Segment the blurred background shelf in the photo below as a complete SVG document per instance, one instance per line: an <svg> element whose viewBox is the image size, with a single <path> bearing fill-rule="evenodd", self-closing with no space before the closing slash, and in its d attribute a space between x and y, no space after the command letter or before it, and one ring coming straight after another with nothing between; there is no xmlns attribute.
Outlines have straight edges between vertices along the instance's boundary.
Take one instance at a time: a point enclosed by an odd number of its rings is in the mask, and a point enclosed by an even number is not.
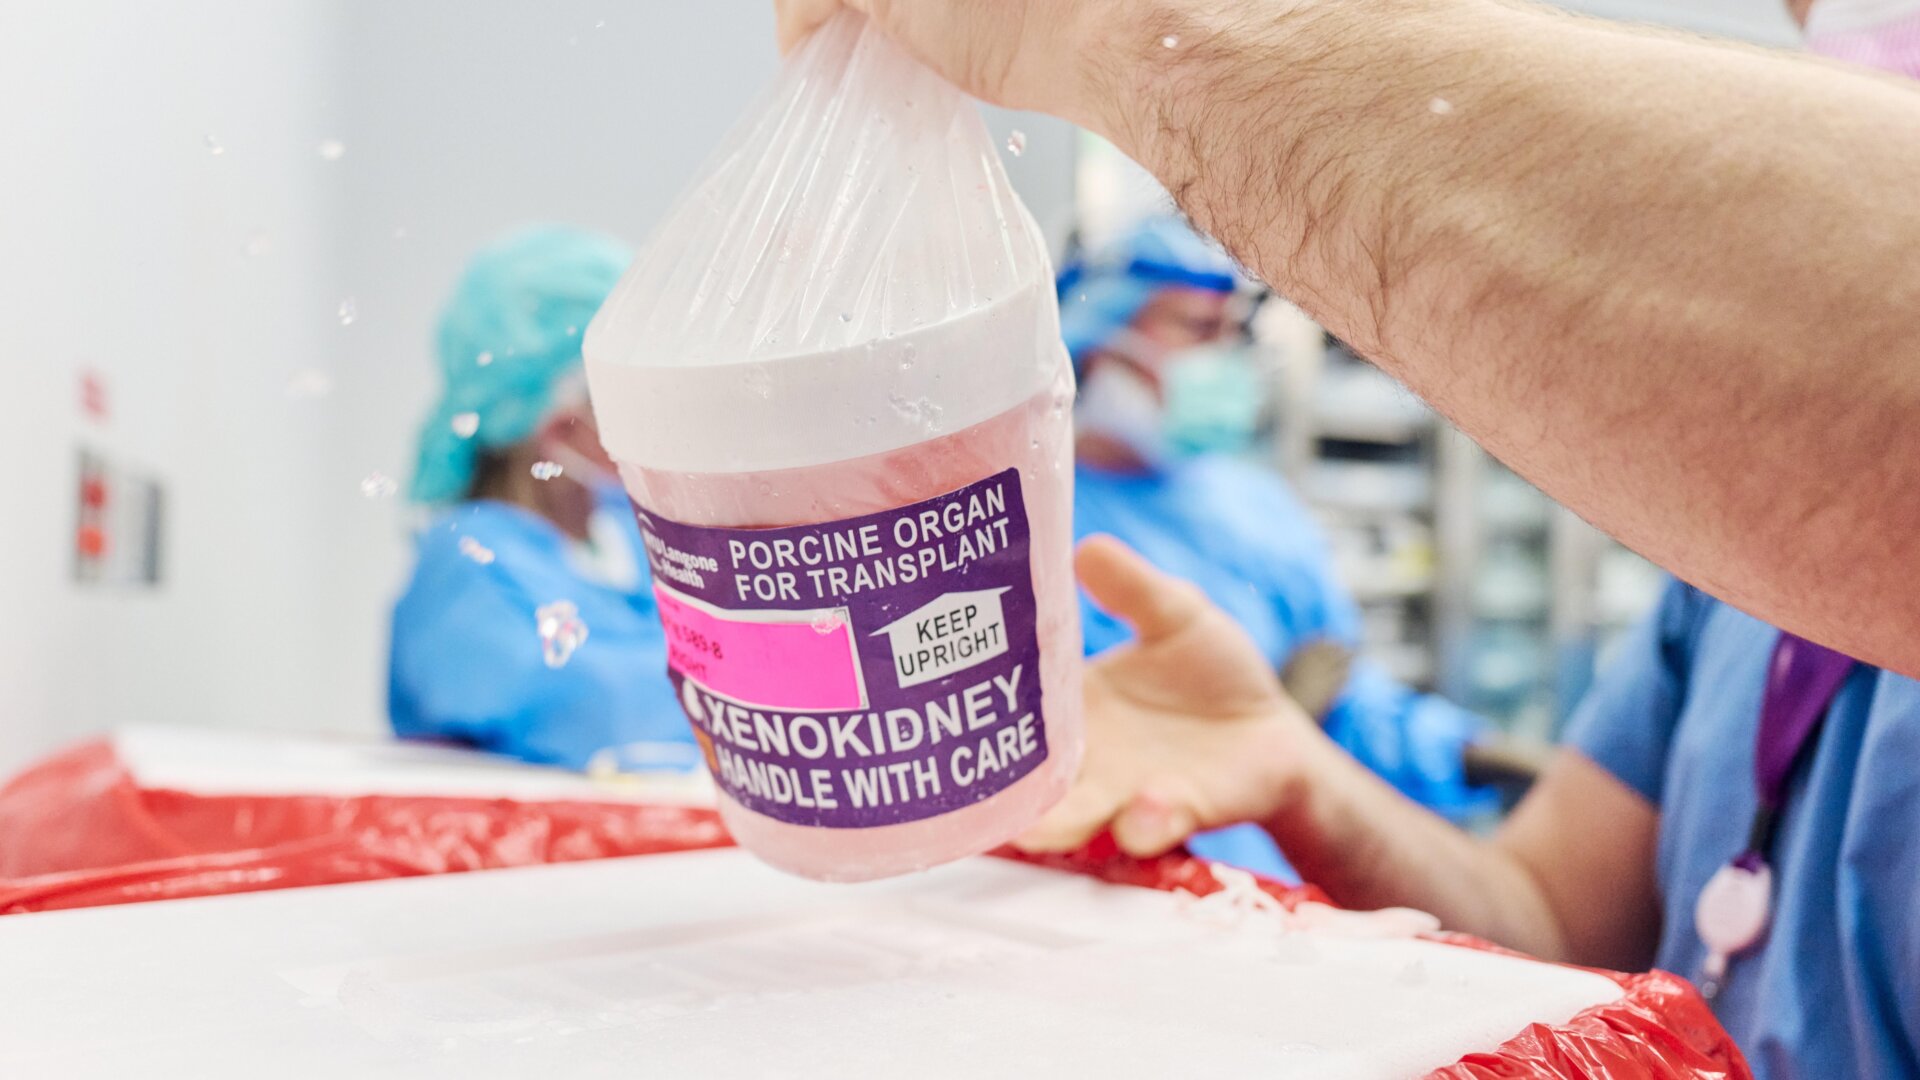
<svg viewBox="0 0 1920 1080"><path fill-rule="evenodd" d="M1277 403L1269 452L1325 527L1335 565L1360 606L1365 651L1398 679L1442 694L1486 716L1520 745L1553 739L1618 636L1653 605L1665 578L1658 569L1599 533L1482 450L1407 391L1283 301L1268 298L1252 322L1254 336L1271 368Z"/></svg>

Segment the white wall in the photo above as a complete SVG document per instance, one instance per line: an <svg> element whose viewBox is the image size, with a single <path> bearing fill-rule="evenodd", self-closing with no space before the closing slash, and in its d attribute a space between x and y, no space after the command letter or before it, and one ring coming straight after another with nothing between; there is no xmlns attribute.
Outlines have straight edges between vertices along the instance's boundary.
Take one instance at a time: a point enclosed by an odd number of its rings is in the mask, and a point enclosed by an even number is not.
<svg viewBox="0 0 1920 1080"><path fill-rule="evenodd" d="M309 662L343 626L326 583L339 566L321 502L304 496L325 479L335 418L283 394L290 374L326 361L331 306L318 269L330 260L333 177L314 149L330 126L331 24L318 3L207 0L161 5L93 0L9 4L0 39L0 297L5 297L0 326L0 453L7 481L0 531L0 771L115 718L310 724L336 714L339 702L326 667ZM79 589L68 582L74 524L75 447L82 443L162 475L171 502L165 585L153 593ZM77 382L81 367L96 369L108 385L110 415L103 424L82 419Z"/></svg>
<svg viewBox="0 0 1920 1080"><path fill-rule="evenodd" d="M1736 38L1774 46L1795 47L1801 38L1787 10L1785 0L1559 0L1562 6L1586 13L1625 21L1668 25L1700 33Z"/></svg>

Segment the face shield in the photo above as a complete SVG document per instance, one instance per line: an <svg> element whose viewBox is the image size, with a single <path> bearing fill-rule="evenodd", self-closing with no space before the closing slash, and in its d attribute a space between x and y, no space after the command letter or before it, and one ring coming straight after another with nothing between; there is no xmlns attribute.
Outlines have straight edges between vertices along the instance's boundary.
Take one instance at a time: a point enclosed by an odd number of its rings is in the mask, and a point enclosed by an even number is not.
<svg viewBox="0 0 1920 1080"><path fill-rule="evenodd" d="M1920 78L1920 0L1816 0L1809 12L1805 29L1808 50L1821 55L1911 78Z"/></svg>

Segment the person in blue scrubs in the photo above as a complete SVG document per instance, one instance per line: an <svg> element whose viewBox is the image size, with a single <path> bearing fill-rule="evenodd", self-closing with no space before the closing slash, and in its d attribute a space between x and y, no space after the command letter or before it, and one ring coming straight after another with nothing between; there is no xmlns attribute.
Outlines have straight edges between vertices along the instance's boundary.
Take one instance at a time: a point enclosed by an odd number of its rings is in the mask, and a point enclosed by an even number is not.
<svg viewBox="0 0 1920 1080"><path fill-rule="evenodd" d="M1265 658L1225 613L1188 595L1123 547L1095 543L1079 555L1082 584L1140 632L1137 650L1096 662L1089 671L1089 746L1104 746L1065 803L1021 841L1033 851L1064 850L1109 827L1122 848L1143 857L1167 849L1192 830L1253 821L1278 840L1307 877L1348 907L1415 906L1437 913L1447 926L1552 960L1629 970L1656 965L1711 987L1713 1008L1760 1080L1920 1077L1920 849L1910 838L1920 819L1920 681L1820 649L1677 580L1623 643L1570 719L1564 748L1495 836L1471 837L1411 805L1335 753L1263 668ZM1811 37L1816 49L1914 75L1920 3L1818 0ZM1744 903L1715 904L1716 882L1747 881ZM1710 962L1709 937L1732 949L1721 971ZM1794 0L1791 14L1807 23L1809 2ZM1795 732L1783 715L1817 721Z"/></svg>
<svg viewBox="0 0 1920 1080"><path fill-rule="evenodd" d="M1704 982L1708 959L1695 912L1709 881L1753 846L1761 789L1755 758L1791 746L1771 836L1758 841L1772 876L1765 929L1731 958L1712 1005L1761 1078L1920 1077L1920 852L1909 836L1920 816L1920 682L1840 657L1831 698L1809 693L1775 657L1783 634L1686 584L1671 583L1655 610L1629 634L1571 720L1567 745L1494 836L1472 837L1379 782L1331 743L1274 680L1256 643L1226 614L1114 541L1091 541L1079 553L1079 577L1095 598L1138 631L1138 646L1094 661L1088 670L1088 764L1067 799L1020 842L1032 851L1070 850L1105 828L1128 853L1151 857L1198 830L1251 821L1275 839L1306 878L1349 907L1414 906L1437 914L1446 926L1551 960L1625 970L1656 966ZM1823 720L1805 741L1776 739L1762 706L1797 698Z"/></svg>
<svg viewBox="0 0 1920 1080"><path fill-rule="evenodd" d="M392 614L389 714L396 735L452 741L534 762L573 767L679 765L697 762L691 735L665 676L665 648L636 521L593 427L581 373L580 335L631 259L628 251L613 239L570 229L539 226L511 234L478 253L464 271L440 319L436 352L444 388L422 427L410 497L434 510L416 538L417 565ZM544 640L538 612L548 612L548 640Z"/></svg>
<svg viewBox="0 0 1920 1080"><path fill-rule="evenodd" d="M1714 1009L1763 1077L1920 1077L1920 855L1909 834L1920 815L1920 682L1865 665L1853 667L1790 775L1768 853L1775 880L1770 929L1764 942L1733 957ZM1708 956L1694 925L1695 906L1710 877L1745 847L1759 797L1753 779L1757 725L1778 630L1675 581L1577 710L1569 726L1567 744L1623 784L1659 815L1649 872L1660 919L1654 965L1698 979Z"/></svg>
<svg viewBox="0 0 1920 1080"><path fill-rule="evenodd" d="M1080 383L1076 414L1075 534L1118 536L1158 568L1197 585L1250 636L1271 668L1281 671L1304 649L1349 655L1360 646L1359 610L1335 575L1325 536L1280 476L1251 458L1266 397L1263 380L1240 341L1234 264L1177 220L1155 217L1138 226L1094 259L1069 266L1059 281L1062 328ZM1413 692L1361 657L1320 710L1329 736L1411 798L1458 820L1491 809L1493 795L1466 785L1462 755L1484 727L1475 716L1437 697ZM1264 833L1251 827L1197 837L1191 847L1206 857L1273 874L1287 874ZM1082 598L1086 652L1098 654L1131 638L1126 625Z"/></svg>

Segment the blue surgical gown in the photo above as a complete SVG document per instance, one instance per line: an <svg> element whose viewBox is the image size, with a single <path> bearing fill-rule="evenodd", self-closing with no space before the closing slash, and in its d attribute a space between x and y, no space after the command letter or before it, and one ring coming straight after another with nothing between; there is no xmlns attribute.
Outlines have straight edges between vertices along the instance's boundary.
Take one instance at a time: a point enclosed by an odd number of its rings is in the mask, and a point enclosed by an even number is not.
<svg viewBox="0 0 1920 1080"><path fill-rule="evenodd" d="M607 491L600 498L602 515L618 526L637 563L638 581L615 585L587 575L569 555L569 539L544 518L516 506L492 501L466 502L446 512L419 534L416 570L393 612L389 698L392 727L400 736L447 739L530 761L580 768L599 750L638 744L692 744L690 731L666 677L666 651L636 524L622 497ZM560 599L574 603L589 635L562 667L545 663L535 610ZM483 565L460 548L468 537L494 555Z"/></svg>
<svg viewBox="0 0 1920 1080"><path fill-rule="evenodd" d="M1079 538L1099 532L1119 537L1161 570L1196 584L1246 631L1277 670L1300 645L1323 639L1357 649L1361 623L1356 605L1336 577L1323 533L1280 478L1270 471L1226 454L1190 458L1165 471L1122 474L1082 465L1076 467L1075 532ZM1325 720L1327 733L1353 756L1415 800L1458 820L1494 808L1494 795L1466 786L1462 753L1483 727L1475 716L1441 699L1414 692L1361 658ZM1246 825L1196 838L1192 848L1202 856L1290 879L1264 832ZM1086 650L1091 655L1128 639L1127 627L1082 598Z"/></svg>
<svg viewBox="0 0 1920 1080"><path fill-rule="evenodd" d="M1862 665L1843 684L1813 745L1791 778L1771 849L1775 894L1771 927L1762 943L1733 960L1715 1012L1748 1056L1758 1079L1920 1077L1920 848L1912 837L1920 822L1920 682ZM1753 783L1756 726L1776 629L1675 582L1649 617L1631 633L1569 722L1568 742L1659 809L1655 873L1664 914L1657 966L1698 978L1706 954L1694 931L1693 908L1710 875L1743 849L1757 801Z"/></svg>

